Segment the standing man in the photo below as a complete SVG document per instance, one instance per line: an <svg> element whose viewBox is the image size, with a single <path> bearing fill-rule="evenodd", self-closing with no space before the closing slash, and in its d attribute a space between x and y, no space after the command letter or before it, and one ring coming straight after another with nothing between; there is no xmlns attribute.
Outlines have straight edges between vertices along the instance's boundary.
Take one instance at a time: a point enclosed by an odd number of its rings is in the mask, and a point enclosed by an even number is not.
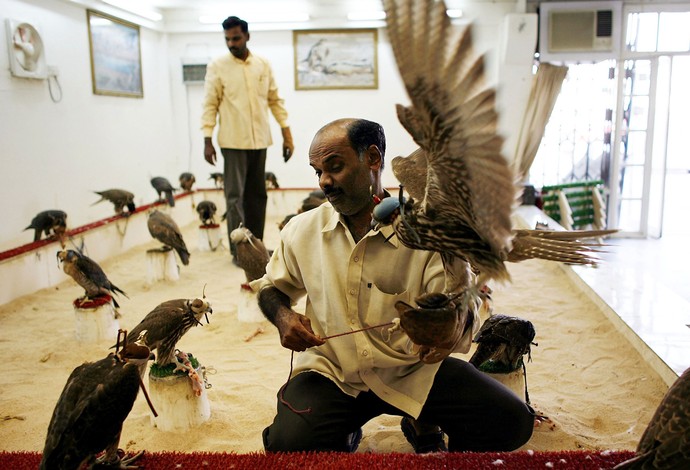
<svg viewBox="0 0 690 470"><path fill-rule="evenodd" d="M231 16L222 22L226 43L230 53L214 60L208 65L205 81L205 95L202 118L202 128L204 136L204 158L211 166L216 164L217 154L212 142L212 137L217 117L219 126L217 138L224 160L224 187L226 202L228 235L242 222L258 239L263 239L267 198L265 183L266 149L272 144L268 116L269 109L280 126L283 139L283 157L286 163L293 154L294 146L283 101L280 97L269 61L250 52L247 46L250 36L247 22L235 16ZM234 247L230 244L234 262L235 255Z"/></svg>
<svg viewBox="0 0 690 470"><path fill-rule="evenodd" d="M402 416L401 429L416 451L443 450L441 431L428 434L435 426L448 436L449 451L506 451L515 449L527 442L533 432L534 416L532 409L506 387L465 361L449 356L453 352L468 352L474 331L478 330L478 316L473 312L454 333L452 339L437 346L442 353L428 361L424 350L410 349L409 337L400 329L387 328L397 315L396 301L411 302L421 294L443 291L446 276L438 252L412 250L400 243L390 225L371 231L372 211L377 201L387 196L380 181L386 145L383 129L376 123L361 119L341 119L324 126L315 136L309 149L309 161L329 202L295 217L280 231L281 242L267 266L266 276L252 283L264 315L277 327L282 347L301 353L296 356L293 373L288 383L278 392L277 414L272 424L262 432L266 451L354 451L361 437L361 427L375 416L386 414ZM292 307L303 296L307 296L305 314L297 313Z"/></svg>

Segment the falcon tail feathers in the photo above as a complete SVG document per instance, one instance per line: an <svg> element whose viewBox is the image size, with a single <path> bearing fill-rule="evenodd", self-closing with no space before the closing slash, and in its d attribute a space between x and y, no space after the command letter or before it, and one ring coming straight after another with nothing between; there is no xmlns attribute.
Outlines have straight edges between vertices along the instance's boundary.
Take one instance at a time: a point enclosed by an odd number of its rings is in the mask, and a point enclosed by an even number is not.
<svg viewBox="0 0 690 470"><path fill-rule="evenodd" d="M608 245L594 241L585 241L589 239L597 239L615 232L618 230L592 230L568 231L520 230L516 230L512 249L507 256L507 261L516 262L534 258L567 263L595 265L601 260L593 255L604 251L597 248Z"/></svg>

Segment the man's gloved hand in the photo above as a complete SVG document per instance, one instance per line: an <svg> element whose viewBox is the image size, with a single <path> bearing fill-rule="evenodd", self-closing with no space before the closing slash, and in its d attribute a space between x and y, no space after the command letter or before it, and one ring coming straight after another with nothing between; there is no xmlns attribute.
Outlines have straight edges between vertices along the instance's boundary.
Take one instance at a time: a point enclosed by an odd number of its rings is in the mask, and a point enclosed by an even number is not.
<svg viewBox="0 0 690 470"><path fill-rule="evenodd" d="M283 156L285 163L290 159L294 152L294 146L293 139L291 133L290 127L285 127L281 129L283 140Z"/></svg>
<svg viewBox="0 0 690 470"><path fill-rule="evenodd" d="M396 308L400 315L400 325L410 338L414 344L420 346L419 352L420 360L427 363L439 362L453 352L463 336L470 314L468 310L461 311L460 306L453 301L456 296L438 293L424 295L415 299L419 307L414 307L402 301L396 302Z"/></svg>

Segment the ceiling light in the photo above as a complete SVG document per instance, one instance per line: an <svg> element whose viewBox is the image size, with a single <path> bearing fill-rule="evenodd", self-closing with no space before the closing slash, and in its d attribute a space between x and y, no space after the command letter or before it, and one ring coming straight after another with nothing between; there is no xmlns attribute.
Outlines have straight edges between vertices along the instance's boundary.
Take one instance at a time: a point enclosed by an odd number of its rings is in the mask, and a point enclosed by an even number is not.
<svg viewBox="0 0 690 470"><path fill-rule="evenodd" d="M138 16L154 21L162 21L163 15L157 11L143 7L138 2L129 0L101 0L105 3Z"/></svg>
<svg viewBox="0 0 690 470"><path fill-rule="evenodd" d="M285 23L306 22L310 20L309 14L305 12L266 12L259 14L254 14L242 15L239 17L251 25L253 23ZM221 24L229 15L203 15L198 17L199 23L206 24Z"/></svg>
<svg viewBox="0 0 690 470"><path fill-rule="evenodd" d="M454 19L457 18L461 18L463 15L463 11L460 9L447 9L446 12L447 16Z"/></svg>
<svg viewBox="0 0 690 470"><path fill-rule="evenodd" d="M370 21L383 20L387 17L385 11L379 10L374 10L372 11L357 11L349 12L347 15L348 20L353 21Z"/></svg>

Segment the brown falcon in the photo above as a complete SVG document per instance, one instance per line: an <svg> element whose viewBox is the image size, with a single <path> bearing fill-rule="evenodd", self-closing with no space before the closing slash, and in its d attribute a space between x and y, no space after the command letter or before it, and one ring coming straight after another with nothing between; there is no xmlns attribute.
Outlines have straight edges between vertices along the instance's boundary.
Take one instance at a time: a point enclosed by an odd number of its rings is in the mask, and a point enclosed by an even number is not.
<svg viewBox="0 0 690 470"><path fill-rule="evenodd" d="M142 332L146 331L144 342L152 351L156 350L156 364L164 366L170 363L176 363L174 360L176 344L185 333L192 327L201 324L200 319L205 316L208 323L208 314L213 312L208 300L196 298L197 299L177 299L164 302L156 307L144 317L142 321L131 330L128 335L128 341L138 337Z"/></svg>
<svg viewBox="0 0 690 470"><path fill-rule="evenodd" d="M192 191L192 187L195 182L195 177L192 173L188 172L183 172L179 177L180 186L184 191L188 192Z"/></svg>
<svg viewBox="0 0 690 470"><path fill-rule="evenodd" d="M673 469L690 469L690 368L679 377L669 389L657 408L638 444L635 457L616 466L615 469L638 469L642 470Z"/></svg>
<svg viewBox="0 0 690 470"><path fill-rule="evenodd" d="M133 213L136 208L134 201L134 194L128 191L120 189L111 189L103 191L95 191L95 193L101 196L101 199L92 204L93 205L105 200L110 201L114 206L114 210L116 214L122 214L124 207L127 207L129 214Z"/></svg>
<svg viewBox="0 0 690 470"><path fill-rule="evenodd" d="M120 293L127 297L127 294L110 281L100 266L90 258L74 250L70 250L57 251L57 258L63 265L63 271L75 280L79 285L85 289L85 298L92 299L104 295L112 296L114 294ZM113 297L113 303L115 307L119 306Z"/></svg>
<svg viewBox="0 0 690 470"><path fill-rule="evenodd" d="M66 229L66 222L67 214L61 210L47 210L38 213L32 220L29 226L27 226L24 230L35 229L34 242L39 241L41 238L42 232L47 237L54 236L60 240L62 245L65 246L62 242Z"/></svg>
<svg viewBox="0 0 690 470"><path fill-rule="evenodd" d="M156 191L158 195L159 200L162 200L161 194L165 194L168 205L172 207L175 206L175 201L173 193L176 190L166 178L162 177L155 177L150 180L151 184Z"/></svg>
<svg viewBox="0 0 690 470"><path fill-rule="evenodd" d="M140 388L141 378L145 372L148 361L153 358L149 348L139 343L131 342L125 344L121 349L96 362L84 363L72 371L55 407L48 429L40 467L41 470L56 469L80 469L84 463L90 468L96 464L110 468L133 468L125 466L134 459L120 460L118 449L123 423L132 408ZM104 455L97 459L96 455L105 450Z"/></svg>
<svg viewBox="0 0 690 470"><path fill-rule="evenodd" d="M164 244L166 249L175 249L184 265L189 265L190 254L187 248L180 230L174 220L168 215L155 209L149 216L147 223L149 231L152 237Z"/></svg>
<svg viewBox="0 0 690 470"><path fill-rule="evenodd" d="M200 201L197 206L196 210L203 225L211 225L215 224L215 215L217 211L217 208L214 202L208 200Z"/></svg>
<svg viewBox="0 0 690 470"><path fill-rule="evenodd" d="M411 101L411 106L397 105L398 119L420 147L407 158L397 157L392 160L392 171L413 199L395 207L383 205L374 215L379 222L392 223L399 240L408 247L441 252L445 267L452 265L456 258L466 261L479 275L476 285L481 288L488 279L510 280L505 261L532 258L554 259L572 263L592 264L596 261L589 250L592 245L579 241L586 237L597 237L612 231L580 231L575 235L564 231L564 238L559 238L559 232L512 230L511 213L519 193L512 170L501 153L503 140L497 133L498 115L495 109L495 90L483 87L484 67L483 58L472 53L471 28L466 26L457 42L452 40L455 33L442 1L384 0L389 35L400 73ZM450 286L453 291L463 285ZM463 275L457 282L466 282Z"/></svg>
<svg viewBox="0 0 690 470"><path fill-rule="evenodd" d="M246 277L247 283L260 278L266 273L266 266L270 258L268 251L262 241L254 236L250 230L242 225L230 233L230 241L236 248L237 265L244 270Z"/></svg>

